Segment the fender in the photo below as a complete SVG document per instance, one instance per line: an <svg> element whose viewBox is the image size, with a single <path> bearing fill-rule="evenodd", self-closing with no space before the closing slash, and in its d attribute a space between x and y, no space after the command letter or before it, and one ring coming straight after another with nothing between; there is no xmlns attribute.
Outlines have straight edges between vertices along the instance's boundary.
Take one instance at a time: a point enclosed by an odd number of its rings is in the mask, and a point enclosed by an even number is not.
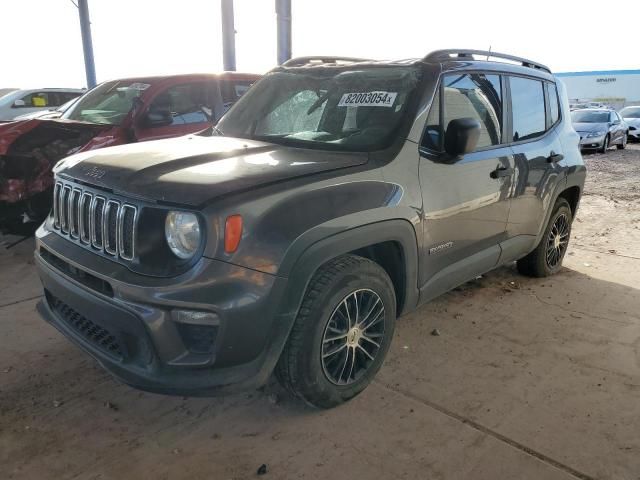
<svg viewBox="0 0 640 480"><path fill-rule="evenodd" d="M399 219L394 219L368 224L337 233L316 242L309 246L299 255L295 254L296 249L290 249L282 264L281 274L288 274L287 290L280 313L286 315L290 314L294 318L302 302L303 296L312 277L317 270L329 260L352 251L379 243L391 241L396 242L400 245L405 266L405 292L403 302L403 309L399 314L403 314L416 307L419 295L417 286L418 278L418 249L415 229L410 221Z"/></svg>
<svg viewBox="0 0 640 480"><path fill-rule="evenodd" d="M586 173L586 167L575 166L577 167L570 167L563 181L557 183L552 198L553 201L549 203L549 207L545 213L544 220L541 224L534 244L534 248L538 245L542 238L552 213L554 206L562 192L571 187L578 186L582 195ZM576 204L576 212L578 207L581 196L581 194L578 199L578 204Z"/></svg>

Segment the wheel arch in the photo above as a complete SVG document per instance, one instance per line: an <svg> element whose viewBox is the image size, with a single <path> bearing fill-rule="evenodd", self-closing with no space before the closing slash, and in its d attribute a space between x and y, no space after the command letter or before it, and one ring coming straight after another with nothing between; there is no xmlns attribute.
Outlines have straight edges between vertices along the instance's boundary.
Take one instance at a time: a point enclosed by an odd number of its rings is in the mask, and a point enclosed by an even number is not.
<svg viewBox="0 0 640 480"><path fill-rule="evenodd" d="M280 273L288 277L288 285L283 312L297 313L310 280L318 269L330 260L345 254L356 254L375 261L386 271L393 283L398 307L398 315L404 314L417 306L419 294L417 286L418 276L418 246L414 226L410 221L399 219L378 222L356 227L328 236L306 247L298 256L292 252L284 258Z"/></svg>
<svg viewBox="0 0 640 480"><path fill-rule="evenodd" d="M558 185L546 212L534 245L537 245L541 239L552 214L553 208L559 198L564 198L569 204L571 208L573 218L574 218L578 208L584 183L585 173L584 166L580 171L568 176L567 183L563 182Z"/></svg>
<svg viewBox="0 0 640 480"><path fill-rule="evenodd" d="M568 187L559 193L558 198L564 198L569 203L571 210L572 218L575 218L581 194L581 190L579 186L575 185Z"/></svg>

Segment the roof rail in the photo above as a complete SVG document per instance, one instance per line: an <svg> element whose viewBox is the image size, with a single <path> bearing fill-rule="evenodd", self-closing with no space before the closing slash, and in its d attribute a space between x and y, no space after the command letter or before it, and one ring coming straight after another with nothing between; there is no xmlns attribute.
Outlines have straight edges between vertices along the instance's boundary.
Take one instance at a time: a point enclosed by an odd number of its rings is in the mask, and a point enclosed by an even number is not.
<svg viewBox="0 0 640 480"><path fill-rule="evenodd" d="M456 49L448 49L446 50L437 50L428 54L423 60L429 62L434 62L446 60L474 60L474 55L485 56L487 61L491 58L496 58L503 59L518 63L525 67L537 69L551 73L550 68L542 64L523 58L511 55L496 52L480 50Z"/></svg>
<svg viewBox="0 0 640 480"><path fill-rule="evenodd" d="M297 67L306 65L310 63L336 64L339 62L352 63L372 61L371 59L350 57L330 56L306 56L302 57L298 57L290 59L283 63L281 66L288 67Z"/></svg>

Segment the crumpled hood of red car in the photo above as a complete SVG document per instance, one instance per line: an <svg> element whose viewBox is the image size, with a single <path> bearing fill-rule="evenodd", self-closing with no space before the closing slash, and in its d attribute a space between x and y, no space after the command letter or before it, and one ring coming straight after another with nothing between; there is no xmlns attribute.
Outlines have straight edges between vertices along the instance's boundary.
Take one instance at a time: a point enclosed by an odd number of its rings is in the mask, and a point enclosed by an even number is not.
<svg viewBox="0 0 640 480"><path fill-rule="evenodd" d="M77 152L119 142L113 132L120 127L62 120L49 120L31 119L0 124L0 201L13 203L28 199L37 194L45 191L53 185L52 167L62 158Z"/></svg>

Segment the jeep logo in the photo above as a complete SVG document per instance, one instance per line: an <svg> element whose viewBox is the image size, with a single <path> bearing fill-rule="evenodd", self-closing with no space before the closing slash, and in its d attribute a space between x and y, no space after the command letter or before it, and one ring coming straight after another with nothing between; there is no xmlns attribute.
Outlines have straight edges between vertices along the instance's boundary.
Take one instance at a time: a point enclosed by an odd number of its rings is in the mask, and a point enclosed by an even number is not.
<svg viewBox="0 0 640 480"><path fill-rule="evenodd" d="M94 166L83 169L85 175L94 179L100 179L106 174L106 170L101 169Z"/></svg>

